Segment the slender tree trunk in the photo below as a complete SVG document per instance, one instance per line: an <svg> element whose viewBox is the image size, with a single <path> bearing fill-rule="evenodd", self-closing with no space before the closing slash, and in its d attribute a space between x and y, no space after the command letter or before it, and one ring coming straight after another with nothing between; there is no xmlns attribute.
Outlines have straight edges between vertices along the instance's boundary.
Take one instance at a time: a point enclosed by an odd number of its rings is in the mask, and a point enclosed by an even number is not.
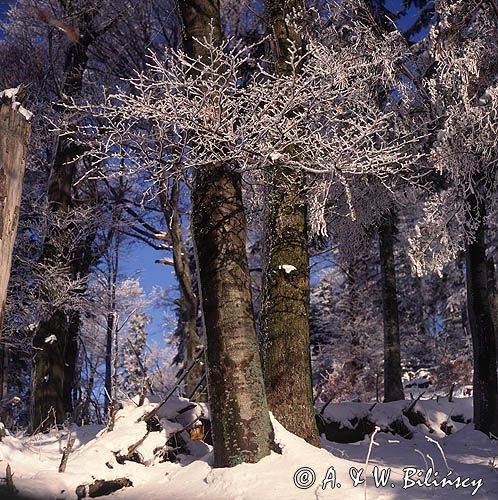
<svg viewBox="0 0 498 500"><path fill-rule="evenodd" d="M105 368L104 385L105 389L104 408L104 414L108 416L108 411L111 403L112 395L112 380L113 370L112 366L113 344L113 339L115 328L117 328L116 321L116 294L119 260L119 235L116 235L114 241L114 247L109 249L107 258L108 274L107 278L108 305L106 335Z"/></svg>
<svg viewBox="0 0 498 500"><path fill-rule="evenodd" d="M395 228L393 215L389 214L379 228L379 243L382 284L382 296L384 331L384 401L404 400L404 396L401 373L400 341L395 261L394 256L394 232Z"/></svg>
<svg viewBox="0 0 498 500"><path fill-rule="evenodd" d="M63 392L64 405L65 413L71 413L73 410L73 393L75 388L74 383L76 376L76 369L78 354L78 337L80 325L80 314L77 312L73 312L69 317L68 332L65 352L64 357L64 369Z"/></svg>
<svg viewBox="0 0 498 500"><path fill-rule="evenodd" d="M7 345L3 341L2 334L3 318L8 284L10 275L13 249L17 231L22 189L28 144L31 132L31 116L22 108L18 107L17 97L13 93L3 92L0 96L0 342L0 400L8 395L8 366L9 354Z"/></svg>
<svg viewBox="0 0 498 500"><path fill-rule="evenodd" d="M270 453L273 440L273 433L266 400L253 314L250 279L246 250L246 221L243 206L240 174L234 172L232 165L216 163L199 170L195 170L192 189L192 222L197 258L203 320L207 345L207 358L209 398L213 436L215 467L232 467L242 462L256 462ZM218 0L180 0L180 9L184 27L184 46L189 56L209 60L209 52L193 39L213 36L215 41L221 41L221 26Z"/></svg>
<svg viewBox="0 0 498 500"><path fill-rule="evenodd" d="M266 390L270 409L278 420L291 432L318 446L319 440L312 395L311 362L309 319L310 284L307 224L306 179L304 174L277 164L269 176L268 197L267 231L265 244L263 297L260 315L260 328L263 347L264 373ZM305 9L301 0L266 0L266 10L276 71L282 74L289 72L288 61L291 40L304 51L304 40L289 22L287 16L297 16Z"/></svg>
<svg viewBox="0 0 498 500"><path fill-rule="evenodd" d="M105 364L104 386L105 390L104 401L104 415L108 415L108 410L111 402L112 384L112 336L114 325L114 314L111 312L107 312L106 339Z"/></svg>
<svg viewBox="0 0 498 500"><path fill-rule="evenodd" d="M348 263L346 276L347 282L347 301L350 305L347 309L348 325L351 332L351 353L347 362L343 365L344 375L347 374L345 378L350 384L350 392L355 398L362 397L361 379L358 375L364 370L364 340L361 335L361 319L364 305L359 297L360 287L365 286L366 278L368 274L364 258L351 258Z"/></svg>
<svg viewBox="0 0 498 500"><path fill-rule="evenodd" d="M187 249L185 247L179 210L180 182L174 179L170 190L163 182L163 188L161 192L161 205L169 231L171 243L175 273L179 285L180 295L179 307L180 307L179 327L182 336L183 358L184 367L188 367L196 356L199 348L203 348L203 343L197 332L197 317L198 307L197 298L194 291ZM186 378L186 390L187 396L191 394L204 373L204 367L203 363L197 363Z"/></svg>
<svg viewBox="0 0 498 500"><path fill-rule="evenodd" d="M491 432L498 436L498 395L496 349L496 334L493 319L493 313L489 298L488 264L486 260L485 215L485 204L474 195L470 195L468 199L469 210L473 219L479 221L474 242L467 245L466 252L466 271L467 293L468 316L473 348L473 392L474 422L476 429L486 433Z"/></svg>
<svg viewBox="0 0 498 500"><path fill-rule="evenodd" d="M33 345L36 351L33 361L31 381L31 429L44 431L55 425L60 425L65 417L65 411L68 407L67 395L73 390L64 379L66 363L66 346L71 351L75 346L70 334L71 320L62 309L54 309L48 319L41 321L33 339ZM73 180L76 168L75 162L79 152L79 148L68 135L57 137L48 187L48 205L54 219L68 217L72 206L72 196ZM62 87L63 96L74 97L80 92L88 59L87 50L93 38L90 33L80 28L82 34L79 41L70 45L66 53L65 68ZM78 274L78 262L74 252L57 250L55 242L59 238L57 224L49 226L45 240L41 260L44 264L66 268L69 275ZM46 341L47 338L56 339L51 343Z"/></svg>

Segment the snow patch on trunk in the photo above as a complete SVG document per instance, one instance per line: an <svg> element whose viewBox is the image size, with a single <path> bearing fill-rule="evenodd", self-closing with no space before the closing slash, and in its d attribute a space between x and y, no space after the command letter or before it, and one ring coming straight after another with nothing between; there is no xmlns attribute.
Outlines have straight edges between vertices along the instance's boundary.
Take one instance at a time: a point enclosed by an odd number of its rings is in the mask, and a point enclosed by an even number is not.
<svg viewBox="0 0 498 500"><path fill-rule="evenodd" d="M295 266L287 264L282 264L284 265L279 265L278 268L279 270L283 270L286 274L289 274L294 271L297 271L297 269Z"/></svg>

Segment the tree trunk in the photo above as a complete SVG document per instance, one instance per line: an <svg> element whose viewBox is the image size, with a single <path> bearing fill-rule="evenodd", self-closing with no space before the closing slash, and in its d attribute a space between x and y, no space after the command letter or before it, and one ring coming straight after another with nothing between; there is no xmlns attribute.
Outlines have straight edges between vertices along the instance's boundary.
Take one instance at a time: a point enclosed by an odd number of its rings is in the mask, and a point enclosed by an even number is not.
<svg viewBox="0 0 498 500"><path fill-rule="evenodd" d="M368 279L368 265L366 262L366 256L360 256L355 258L350 258L348 262L346 275L347 289L347 308L348 328L350 332L351 352L349 358L343 366L343 379L350 384L350 398L361 398L363 389L361 377L359 376L365 367L365 340L362 336L362 329L361 324L364 305L360 297L360 291L365 285Z"/></svg>
<svg viewBox="0 0 498 500"><path fill-rule="evenodd" d="M24 174L28 144L31 132L31 117L20 105L16 98L15 91L0 92L0 340L2 340L2 331L4 311L8 284L10 275L13 249L17 231ZM7 345L2 341L0 345L0 400L8 395L8 361L9 357Z"/></svg>
<svg viewBox="0 0 498 500"><path fill-rule="evenodd" d="M65 336L59 337L53 332L65 332L68 327L67 317L63 311L58 310L46 320L40 322L36 335L33 340L33 347L34 353L31 377L31 396L32 400L31 417L31 432L45 431L63 422L65 414L64 400L63 395L64 369Z"/></svg>
<svg viewBox="0 0 498 500"><path fill-rule="evenodd" d="M486 260L485 215L485 208L483 202L477 199L475 195L470 195L468 199L469 211L472 219L479 221L474 242L467 245L466 250L466 271L467 293L468 317L473 347L473 391L474 425L477 430L498 435L498 397L495 327L493 321L493 313L489 298L488 264Z"/></svg>
<svg viewBox="0 0 498 500"><path fill-rule="evenodd" d="M260 315L260 329L263 347L264 373L266 390L270 409L278 420L291 432L318 446L319 440L312 395L311 362L309 319L310 286L307 223L306 178L304 174L277 164L268 179L268 210L266 224L267 230L264 249L264 274L263 297ZM272 33L273 60L278 73L285 74L289 72L288 63L291 40L304 51L304 41L299 33L288 22L287 16L297 16L305 8L300 0L267 0L266 5L269 29Z"/></svg>
<svg viewBox="0 0 498 500"><path fill-rule="evenodd" d="M114 235L114 247L110 248L106 257L107 263L107 291L108 295L107 312L106 339L105 364L104 387L105 387L104 406L104 415L108 416L110 407L112 400L112 377L113 371L112 366L113 344L113 337L116 326L116 294L118 273L119 261L119 235Z"/></svg>
<svg viewBox="0 0 498 500"><path fill-rule="evenodd" d="M309 271L308 242L306 226L306 204L302 201L304 189L304 178L298 179L295 173L281 167L277 167L270 186L265 253L263 296L260 317L260 329L263 347L265 385L270 409L278 420L288 430L315 445L319 445L319 439L312 399L311 366L309 328L309 296L310 292ZM289 175L294 182L288 185Z"/></svg>
<svg viewBox="0 0 498 500"><path fill-rule="evenodd" d="M243 208L240 174L233 171L232 165L216 163L199 170L194 170L192 192L192 224L197 257L204 330L207 344L207 358L209 398L214 449L214 462L216 467L231 467L243 462L256 462L270 453L273 440L273 433L266 400L253 314L250 279L246 250L246 220ZM214 41L221 41L221 26L218 0L180 0L180 9L184 27L184 47L190 57L208 60L210 52L193 39L213 36Z"/></svg>
<svg viewBox="0 0 498 500"><path fill-rule="evenodd" d="M382 296L384 331L384 401L404 400L404 396L401 373L400 339L396 280L396 274L394 254L394 233L395 227L392 213L388 214L379 229L379 239L380 261L382 280Z"/></svg>
<svg viewBox="0 0 498 500"><path fill-rule="evenodd" d="M104 415L108 415L109 407L111 403L112 383L112 335L114 327L114 315L111 311L107 313L106 336L105 365L104 384L105 391L104 398Z"/></svg>
<svg viewBox="0 0 498 500"><path fill-rule="evenodd" d="M491 255L487 260L488 284L488 293L489 299L492 315L495 332L498 335L498 294L496 278L496 270L494 260Z"/></svg>
<svg viewBox="0 0 498 500"><path fill-rule="evenodd" d="M161 205L169 232L172 250L175 273L179 285L180 295L179 306L180 310L178 327L181 333L183 353L183 368L190 366L199 349L203 347L203 343L197 332L197 317L198 307L197 298L194 292L188 254L184 241L179 210L180 182L174 178L170 191L164 182L160 197ZM191 395L204 373L204 365L199 361L186 378L186 394Z"/></svg>
<svg viewBox="0 0 498 500"><path fill-rule="evenodd" d="M41 321L33 340L36 353L33 359L32 380L31 431L37 430L44 431L63 422L67 405L67 394L72 392L71 381L64 383L66 348L74 349L74 339L69 338L70 319L62 309L54 309L47 320ZM68 216L72 206L72 188L76 167L75 163L80 149L69 135L57 136L48 189L48 205L55 218ZM74 98L81 90L84 72L88 61L87 50L93 38L92 34L84 29L79 29L82 34L78 42L72 44L67 48L62 89L62 95ZM73 251L61 251L56 249L55 242L58 238L58 229L57 224L49 226L40 261L47 265L67 268L69 275L80 275L78 259ZM53 343L45 342L48 337L57 339ZM46 387L48 380L50 387ZM56 343L56 348L52 345Z"/></svg>

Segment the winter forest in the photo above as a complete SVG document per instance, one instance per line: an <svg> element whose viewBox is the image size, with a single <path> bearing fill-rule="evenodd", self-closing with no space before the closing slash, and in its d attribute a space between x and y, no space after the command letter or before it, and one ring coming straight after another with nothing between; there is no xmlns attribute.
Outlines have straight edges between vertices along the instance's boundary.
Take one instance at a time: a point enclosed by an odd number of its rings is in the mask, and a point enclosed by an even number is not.
<svg viewBox="0 0 498 500"><path fill-rule="evenodd" d="M68 500L106 496L125 499L228 500L498 498L498 139L498 2L491 0L12 0L0 3L0 498Z"/></svg>

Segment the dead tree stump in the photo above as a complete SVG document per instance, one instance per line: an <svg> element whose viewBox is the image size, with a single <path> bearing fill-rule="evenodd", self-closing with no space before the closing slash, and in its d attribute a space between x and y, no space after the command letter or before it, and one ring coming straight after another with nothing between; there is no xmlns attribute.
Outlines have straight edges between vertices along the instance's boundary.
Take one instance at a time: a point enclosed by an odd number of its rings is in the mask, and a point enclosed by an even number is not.
<svg viewBox="0 0 498 500"><path fill-rule="evenodd" d="M7 395L7 376L8 354L7 348L1 340L1 333L6 295L10 274L13 248L16 236L27 151L31 130L31 113L24 109L20 102L22 90L16 89L10 89L0 92L0 400Z"/></svg>

